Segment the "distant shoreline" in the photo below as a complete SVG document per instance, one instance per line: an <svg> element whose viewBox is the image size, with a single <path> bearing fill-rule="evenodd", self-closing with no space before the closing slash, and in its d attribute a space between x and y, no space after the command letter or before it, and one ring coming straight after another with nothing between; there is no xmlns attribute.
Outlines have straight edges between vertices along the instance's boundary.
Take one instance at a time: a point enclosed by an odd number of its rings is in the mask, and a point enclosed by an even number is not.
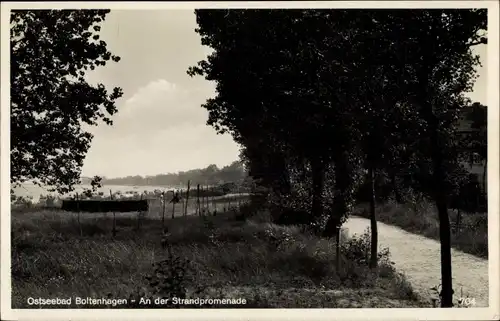
<svg viewBox="0 0 500 321"><path fill-rule="evenodd" d="M52 195L61 197L65 197L71 195L75 193L79 193L85 189L91 188L90 184L86 184L74 185L75 188L73 192L63 194L55 192L51 192L47 190L50 187L41 187L35 184L31 183L25 183L18 187L15 187L11 185L11 189L13 189L16 196L28 197L32 197L35 202L39 200L41 195ZM109 193L110 189L114 193L118 191L122 193L132 191L141 193L145 191L152 192L155 190L182 190L183 187L168 186L148 185L108 185L104 184L102 187L97 189L97 192Z"/></svg>

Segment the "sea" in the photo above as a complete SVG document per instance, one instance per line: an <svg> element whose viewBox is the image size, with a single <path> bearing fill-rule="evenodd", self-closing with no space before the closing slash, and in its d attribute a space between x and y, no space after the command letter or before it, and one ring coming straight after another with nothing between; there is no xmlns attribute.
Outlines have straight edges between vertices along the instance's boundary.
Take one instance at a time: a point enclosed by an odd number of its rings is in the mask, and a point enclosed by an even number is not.
<svg viewBox="0 0 500 321"><path fill-rule="evenodd" d="M30 196L35 204L40 198L40 196L58 196L62 198L74 195L87 189L91 189L91 185L76 185L74 191L66 194L61 194L54 192L50 192L47 187L39 186L28 182L17 187L12 187L16 196L26 197ZM119 191L123 194L127 193L128 194L137 193L152 192L156 190L166 191L177 190L181 187L169 186L142 186L120 185L104 185L96 191L101 192L105 195L109 195L111 190L113 194Z"/></svg>

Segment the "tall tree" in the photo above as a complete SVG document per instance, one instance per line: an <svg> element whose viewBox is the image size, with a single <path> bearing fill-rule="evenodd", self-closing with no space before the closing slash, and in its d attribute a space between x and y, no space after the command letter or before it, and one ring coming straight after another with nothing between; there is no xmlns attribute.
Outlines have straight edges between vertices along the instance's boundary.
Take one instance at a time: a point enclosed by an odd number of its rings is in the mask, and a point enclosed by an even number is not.
<svg viewBox="0 0 500 321"><path fill-rule="evenodd" d="M463 95L471 90L475 79L475 67L479 62L478 56L473 55L471 47L480 43L486 43L486 37L482 31L486 30L487 10L454 9L452 10L422 10L400 13L394 19L394 31L398 30L398 44L394 49L398 52L400 64L408 66L404 68L406 79L403 87L408 94L408 102L413 105L420 119L420 137L418 138L421 154L431 160L430 183L429 193L437 207L440 224L442 293L441 307L453 307L452 271L451 258L450 227L447 205L449 170L458 159L453 147L456 142L456 122L461 108L468 104L468 99Z"/></svg>
<svg viewBox="0 0 500 321"><path fill-rule="evenodd" d="M64 193L73 190L73 186L79 183L82 164L92 139L92 134L83 130L82 124L95 125L101 120L109 125L113 124L110 117L117 112L115 101L122 96L121 88L115 87L110 94L103 84L91 85L84 78L86 70L93 70L98 66L104 66L109 61L119 62L120 58L110 53L106 48L106 43L99 39L100 25L111 10L16 10L11 12L11 182L15 184L30 180L35 183L52 186L59 192Z"/></svg>
<svg viewBox="0 0 500 321"><path fill-rule="evenodd" d="M309 163L311 170L312 219L318 220L323 214L324 173L332 160L332 152L341 155L350 144L343 139L351 136L343 125L348 123L349 116L344 108L347 95L336 87L339 83L332 74L332 70L342 69L341 65L329 65L329 59L336 54L346 55L340 46L329 46L329 42L341 41L346 32L332 32L332 26L340 27L340 23L335 23L336 15L329 10L233 10L228 12L197 10L198 31L202 37L202 43L215 49L214 53L188 72L205 76L207 80L217 80L217 97L207 101L204 107L209 110L209 123L221 132L230 131L237 142L254 141L279 142L281 150ZM338 137L325 143L324 137ZM342 79L345 83L346 75Z"/></svg>
<svg viewBox="0 0 500 321"><path fill-rule="evenodd" d="M196 11L202 43L215 49L213 54L190 70L190 74L205 75L206 79L217 81L217 97L207 102L204 107L209 110L209 123L220 131L230 131L235 139L243 145L258 142L279 142L280 150L295 158L297 169L302 162L310 175L312 204L311 211L315 219L322 217L325 170L333 163L335 172L333 210L326 223L324 236L337 234L353 203L357 177L363 164L368 169L374 210L374 175L377 169L397 168L390 175L400 174L402 180L432 197L439 212L443 295L442 306L451 306L452 298L450 236L446 195L451 193L450 174L457 164L455 125L459 110L468 103L463 93L471 90L474 79L474 67L479 61L469 50L472 45L487 41L478 32L486 27L486 10L393 10L375 11L325 10L234 10L229 13L217 11ZM254 161L264 164L265 158L253 157ZM376 232L374 235L372 253L376 252ZM376 114L383 119L373 121ZM406 162L407 171L400 170ZM405 134L412 138L400 139ZM272 181L277 179L263 174ZM372 214L372 224L377 222Z"/></svg>

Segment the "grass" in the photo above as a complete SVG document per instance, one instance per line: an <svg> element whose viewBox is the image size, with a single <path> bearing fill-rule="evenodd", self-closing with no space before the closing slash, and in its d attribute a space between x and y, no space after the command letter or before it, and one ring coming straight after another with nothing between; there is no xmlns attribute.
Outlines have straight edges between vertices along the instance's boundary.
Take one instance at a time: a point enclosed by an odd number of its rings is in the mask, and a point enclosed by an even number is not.
<svg viewBox="0 0 500 321"><path fill-rule="evenodd" d="M233 212L202 218L194 216L180 217L167 220L169 234L164 235L157 216L144 217L142 228L138 230L135 216L117 216L118 235L113 239L111 235L112 223L111 215L87 214L81 216L81 234L74 213L43 210L12 213L12 308L34 308L26 303L28 298L108 297L126 299L133 297L244 298L247 305L231 307L290 308L323 307L333 308L378 307L430 307L414 291L404 276L396 272L389 263L382 263L378 269L371 270L364 264L350 258L348 245L344 245L341 271L335 269L335 247L332 241L301 233L298 228L277 226L266 221L265 214L260 213L258 221L244 220ZM75 308L74 299L71 306L43 306L47 308ZM86 308L106 308L105 304ZM154 308L143 305L135 308Z"/></svg>
<svg viewBox="0 0 500 321"><path fill-rule="evenodd" d="M215 210L219 213L241 205L248 202L248 194L231 194L229 195L204 197L199 199L200 208L212 214ZM46 206L44 202L38 202L36 203L32 203L12 204L11 209L12 213L21 214L26 214L27 212L56 211L61 207L59 203L54 206ZM161 218L163 210L163 205L159 197L148 197L148 203L149 207L148 211L145 215L155 218ZM166 219L172 217L172 210L174 210L174 217L184 216L185 199L183 199L173 207L168 198L164 211ZM192 196L188 199L187 214L189 215L196 212L197 204L197 198ZM135 217L138 215L134 213L118 213L120 217ZM87 216L89 214L81 214ZM113 215L110 213L106 215ZM136 199L140 199L138 196Z"/></svg>
<svg viewBox="0 0 500 321"><path fill-rule="evenodd" d="M416 208L407 204L397 204L392 202L379 206L377 210L377 220L381 222L399 227L409 232L425 236L439 241L439 221L437 212L434 205L424 201ZM487 213L478 213L476 214L462 213L462 225L464 228L460 231L455 231L452 227L451 242L452 248L454 248L481 258L488 258L488 238ZM354 214L362 217L369 218L368 205L360 205ZM449 209L450 221L453 226L456 221L456 212Z"/></svg>

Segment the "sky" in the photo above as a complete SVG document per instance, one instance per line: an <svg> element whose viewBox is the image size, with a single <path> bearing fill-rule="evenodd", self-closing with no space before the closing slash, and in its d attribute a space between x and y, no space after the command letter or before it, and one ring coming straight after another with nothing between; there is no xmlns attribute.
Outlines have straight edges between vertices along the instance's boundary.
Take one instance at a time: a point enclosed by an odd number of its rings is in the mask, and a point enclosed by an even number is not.
<svg viewBox="0 0 500 321"><path fill-rule="evenodd" d="M215 84L199 76L192 78L185 73L189 67L204 59L210 52L210 48L202 46L199 35L194 31L197 26L193 10L121 10L111 11L101 26L101 39L105 40L110 51L121 58L120 63L110 63L93 71L87 77L90 83L102 83L110 88L120 86L125 93L117 102L118 113L113 116L113 126L101 125L89 128L94 137L82 169L82 176L94 176L119 177L131 175L154 175L200 168L213 164L223 167L238 159L239 147L229 135L217 135L214 129L206 124L208 113L201 105L209 98L215 96ZM475 47L483 65L478 70L479 77L470 98L486 105L486 45Z"/></svg>
<svg viewBox="0 0 500 321"><path fill-rule="evenodd" d="M110 87L119 86L125 93L117 102L118 113L113 116L113 126L101 125L91 128L94 138L81 172L85 176L102 175L108 177L115 177L131 175L153 175L205 167L210 164L215 164L221 167L229 164L238 158L239 147L232 139L230 135L217 135L214 129L206 124L208 113L201 105L209 98L215 96L215 85L201 77L192 78L185 73L188 68L206 57L210 52L210 48L202 46L199 35L194 31L197 26L193 10L174 10L136 11L111 11L103 24L100 35L108 43L108 50L121 57L120 63L111 63L94 71L88 78L90 82L100 82Z"/></svg>

